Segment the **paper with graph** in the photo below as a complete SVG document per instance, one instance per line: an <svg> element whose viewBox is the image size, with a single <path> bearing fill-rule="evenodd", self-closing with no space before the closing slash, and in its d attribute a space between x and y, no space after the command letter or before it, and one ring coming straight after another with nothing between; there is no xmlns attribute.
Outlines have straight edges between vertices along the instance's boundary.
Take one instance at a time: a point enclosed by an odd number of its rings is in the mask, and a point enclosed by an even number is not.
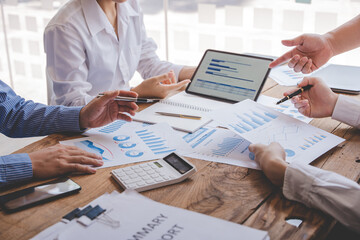
<svg viewBox="0 0 360 240"><path fill-rule="evenodd" d="M211 126L206 126L193 133L182 134L182 138L190 145L193 150L192 153L185 154L185 156L190 157L196 158L204 160L217 162L229 164L248 168L259 169L258 164L254 160L253 155L249 152L248 147L250 142L238 135L229 130L225 129L210 127Z"/></svg>
<svg viewBox="0 0 360 240"><path fill-rule="evenodd" d="M251 100L245 100L236 104L231 107L218 110L209 113L210 117L224 126L253 143L259 143L268 144L272 142L278 142L284 147L287 157L287 161L290 162L298 159L304 162L309 163L338 144L345 140L325 131L300 121L268 107L262 105Z"/></svg>
<svg viewBox="0 0 360 240"><path fill-rule="evenodd" d="M114 166L137 162L162 158L170 153L175 151L180 154L184 154L192 151L190 147L184 143L183 139L167 124L163 123L154 125L144 126L138 123L134 125L121 121L116 121L102 128L94 129L86 133L89 137L65 141L62 141L61 144L76 146L84 150L98 154L103 157L104 164L101 168Z"/></svg>

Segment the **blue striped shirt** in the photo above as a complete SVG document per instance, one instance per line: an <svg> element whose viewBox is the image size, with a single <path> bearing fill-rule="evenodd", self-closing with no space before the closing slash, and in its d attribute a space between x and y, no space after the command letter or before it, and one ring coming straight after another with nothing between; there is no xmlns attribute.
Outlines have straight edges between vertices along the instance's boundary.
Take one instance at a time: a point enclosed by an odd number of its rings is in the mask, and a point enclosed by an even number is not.
<svg viewBox="0 0 360 240"><path fill-rule="evenodd" d="M48 106L30 101L26 101L15 93L10 87L0 80L0 132L9 137L20 137L41 136L61 132L80 132L81 130L79 124L79 114L82 107ZM20 181L29 179L33 176L31 160L27 154L12 154L5 156L0 156L0 187L15 181Z"/></svg>

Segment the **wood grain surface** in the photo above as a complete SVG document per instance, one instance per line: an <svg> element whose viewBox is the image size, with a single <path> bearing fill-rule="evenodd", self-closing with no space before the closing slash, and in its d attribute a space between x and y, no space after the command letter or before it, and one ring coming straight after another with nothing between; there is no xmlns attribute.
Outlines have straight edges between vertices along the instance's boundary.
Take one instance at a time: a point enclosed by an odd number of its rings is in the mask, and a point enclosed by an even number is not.
<svg viewBox="0 0 360 240"><path fill-rule="evenodd" d="M159 202L209 215L241 224L268 231L271 239L320 239L325 237L336 222L331 217L315 209L310 209L299 203L285 199L280 190L272 185L260 171L224 164L188 158L197 167L198 172L189 179L179 184L144 192L143 195ZM118 167L99 169L95 175L76 175L70 177L76 182L81 185L82 189L79 193L44 204L13 214L6 214L0 211L0 239L28 239L57 222L67 213L77 207L83 206L105 193L116 190L122 193L123 189L111 178L110 172ZM324 130L346 139L347 141L326 153L314 161L312 165L339 173L355 181L359 181L360 173L360 131L328 118L314 119L311 124ZM53 134L16 152L27 153L57 144L60 141L81 136L73 134ZM280 98L283 92L289 88L277 85L274 81L268 79L263 89L265 95ZM46 181L33 181L29 183L1 190L0 194L3 194L41 183ZM285 220L289 218L296 218L304 220L299 227L288 224ZM142 105L142 109L149 105ZM351 96L359 99L359 96Z"/></svg>

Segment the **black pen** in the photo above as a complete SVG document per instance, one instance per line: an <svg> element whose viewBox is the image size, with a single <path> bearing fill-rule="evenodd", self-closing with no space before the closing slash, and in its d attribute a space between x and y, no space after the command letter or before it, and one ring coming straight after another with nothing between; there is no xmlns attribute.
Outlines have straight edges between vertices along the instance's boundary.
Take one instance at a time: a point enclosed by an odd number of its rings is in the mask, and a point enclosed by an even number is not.
<svg viewBox="0 0 360 240"><path fill-rule="evenodd" d="M160 101L162 99L152 99L140 98L126 97L120 96L118 96L114 98L114 100L121 101L129 102L142 103L151 103ZM99 97L104 96L105 95L101 93L96 96Z"/></svg>
<svg viewBox="0 0 360 240"><path fill-rule="evenodd" d="M301 94L302 92L310 89L313 85L308 85L306 86L301 88L285 97L276 103L277 105L286 101L292 98L297 95Z"/></svg>

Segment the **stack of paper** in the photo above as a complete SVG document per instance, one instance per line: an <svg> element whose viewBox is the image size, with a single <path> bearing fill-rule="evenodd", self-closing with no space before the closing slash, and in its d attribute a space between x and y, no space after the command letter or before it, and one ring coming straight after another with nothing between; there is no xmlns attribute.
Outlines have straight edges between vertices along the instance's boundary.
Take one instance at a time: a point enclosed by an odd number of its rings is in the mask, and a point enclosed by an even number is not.
<svg viewBox="0 0 360 240"><path fill-rule="evenodd" d="M248 239L261 240L269 238L267 232L255 229L202 214L170 206L156 202L146 198L134 191L128 190L121 194L115 192L103 195L90 203L93 207L97 205L106 210L103 214L94 219L90 225L84 226L75 219L67 223L63 222L58 223L45 230L32 239L63 239L72 240L85 239L89 240L108 239L125 239L132 240L139 239L143 240L166 239L199 239L214 240L225 239L229 240Z"/></svg>

